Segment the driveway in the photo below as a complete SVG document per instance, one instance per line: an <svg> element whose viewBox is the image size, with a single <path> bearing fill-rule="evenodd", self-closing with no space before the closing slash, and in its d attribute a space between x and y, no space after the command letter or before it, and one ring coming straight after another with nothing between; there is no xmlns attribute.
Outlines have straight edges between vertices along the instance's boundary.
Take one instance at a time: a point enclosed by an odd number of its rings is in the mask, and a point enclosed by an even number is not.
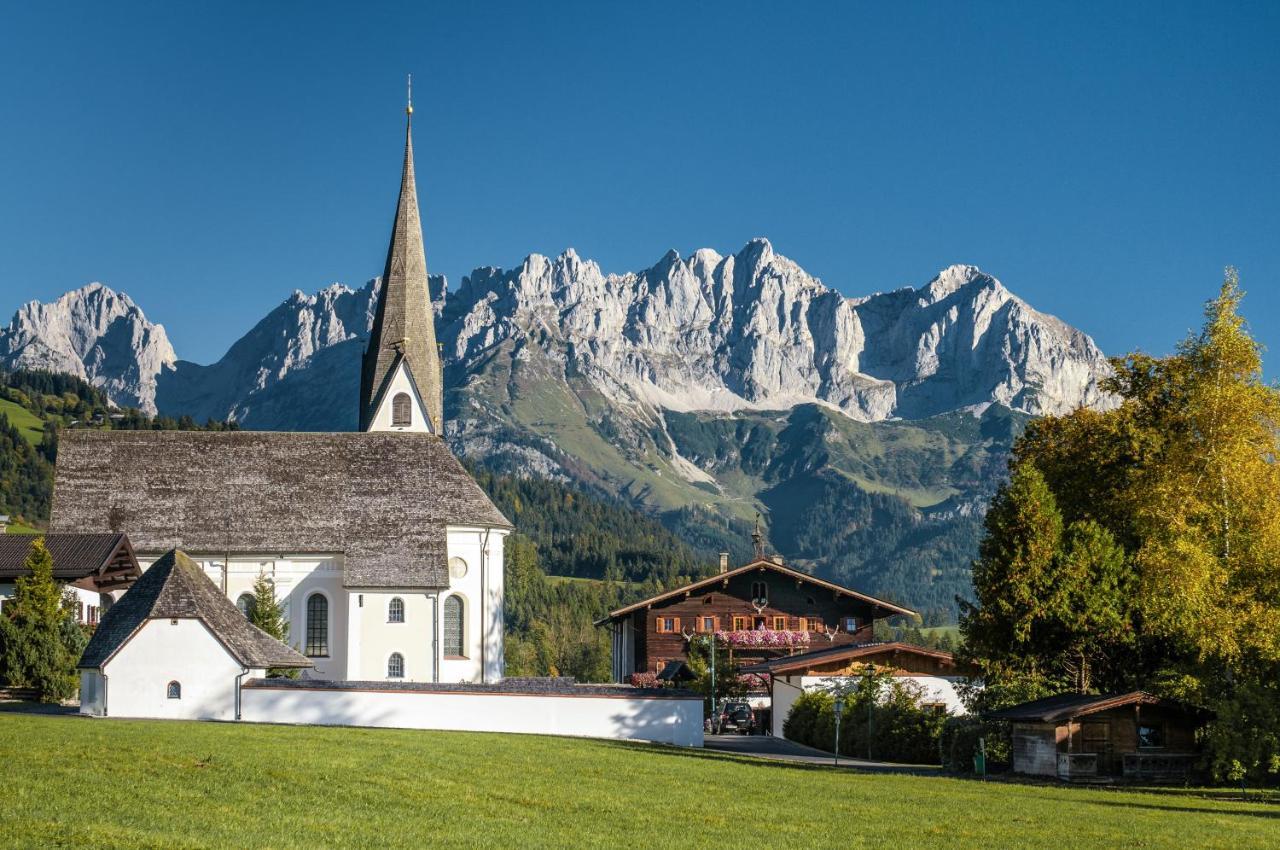
<svg viewBox="0 0 1280 850"><path fill-rule="evenodd" d="M767 759L818 765L837 766L833 754L773 736L753 735L709 735L705 736L705 749ZM871 761L842 757L837 761L840 768L855 768L872 772L918 774L936 774L942 768L928 765L909 765Z"/></svg>

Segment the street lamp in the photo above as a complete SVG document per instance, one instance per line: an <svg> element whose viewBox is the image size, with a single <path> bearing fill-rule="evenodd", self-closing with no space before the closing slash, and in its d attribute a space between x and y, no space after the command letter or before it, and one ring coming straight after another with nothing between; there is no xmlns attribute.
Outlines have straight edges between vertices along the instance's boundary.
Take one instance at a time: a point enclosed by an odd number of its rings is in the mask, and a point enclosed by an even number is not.
<svg viewBox="0 0 1280 850"><path fill-rule="evenodd" d="M833 708L835 715L835 743L834 766L838 766L839 748L839 739L840 721L844 705L843 698L839 696L834 699Z"/></svg>

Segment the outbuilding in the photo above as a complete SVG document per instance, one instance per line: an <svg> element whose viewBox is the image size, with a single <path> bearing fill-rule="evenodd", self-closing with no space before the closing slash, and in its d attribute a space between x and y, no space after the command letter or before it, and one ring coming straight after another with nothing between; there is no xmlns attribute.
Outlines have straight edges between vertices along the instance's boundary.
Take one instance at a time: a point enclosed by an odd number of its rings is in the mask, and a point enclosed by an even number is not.
<svg viewBox="0 0 1280 850"><path fill-rule="evenodd" d="M1214 716L1209 711L1142 691L1102 695L1061 694L990 712L987 718L1012 722L1013 771L1024 774L1050 776L1073 782L1111 781L1117 778L1139 781L1183 781L1194 771L1198 757L1197 731Z"/></svg>
<svg viewBox="0 0 1280 850"><path fill-rule="evenodd" d="M241 686L246 678L264 677L269 668L310 668L310 660L251 624L240 611L186 554L170 549L143 574L103 618L79 661L81 714L100 716L240 720Z"/></svg>
<svg viewBox="0 0 1280 850"><path fill-rule="evenodd" d="M36 539L42 539L53 560L53 578L76 597L76 619L84 625L96 625L101 617L141 573L140 566L126 534L117 532L101 533L53 533L42 535L24 535L0 533L0 608L14 595L16 579L31 575L26 563Z"/></svg>

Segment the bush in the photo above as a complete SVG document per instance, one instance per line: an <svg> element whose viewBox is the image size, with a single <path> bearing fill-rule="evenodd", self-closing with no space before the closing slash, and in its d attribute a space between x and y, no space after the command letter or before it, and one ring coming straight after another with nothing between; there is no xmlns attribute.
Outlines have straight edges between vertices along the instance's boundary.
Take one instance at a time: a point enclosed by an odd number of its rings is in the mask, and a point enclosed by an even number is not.
<svg viewBox="0 0 1280 850"><path fill-rule="evenodd" d="M952 773L967 774L974 771L973 757L980 749L979 739L985 739L986 765L988 773L1008 769L1011 765L1011 736L1009 724L995 721L985 721L977 716L950 717L944 726L941 739L945 765Z"/></svg>

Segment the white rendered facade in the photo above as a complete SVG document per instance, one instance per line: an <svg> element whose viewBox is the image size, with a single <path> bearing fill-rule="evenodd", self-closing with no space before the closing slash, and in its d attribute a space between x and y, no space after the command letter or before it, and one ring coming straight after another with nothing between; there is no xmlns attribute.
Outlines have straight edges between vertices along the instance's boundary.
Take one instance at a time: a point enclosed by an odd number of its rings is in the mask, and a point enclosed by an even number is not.
<svg viewBox="0 0 1280 850"><path fill-rule="evenodd" d="M498 682L503 676L503 544L507 530L452 525L446 530L450 569L449 586L440 588L345 588L342 553L268 553L226 556L197 552L188 553L233 603L252 593L259 573L271 578L289 625L289 644L310 657L315 666L302 675L321 679L360 681L401 680L409 682ZM461 653L446 653L445 602L453 596L461 603ZM318 595L324 599L323 653L308 645L309 600ZM403 677L392 677L389 665L393 652L401 656ZM146 570L163 553L138 553L140 566ZM391 600L402 601L403 621L391 621Z"/></svg>

